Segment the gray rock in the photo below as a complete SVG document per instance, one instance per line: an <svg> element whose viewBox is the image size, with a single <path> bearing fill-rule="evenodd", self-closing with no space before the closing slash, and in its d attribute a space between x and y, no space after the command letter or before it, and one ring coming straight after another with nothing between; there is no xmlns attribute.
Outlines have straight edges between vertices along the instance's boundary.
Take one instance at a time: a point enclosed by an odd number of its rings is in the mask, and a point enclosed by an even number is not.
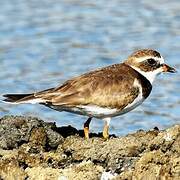
<svg viewBox="0 0 180 180"><path fill-rule="evenodd" d="M47 123L43 121L33 117L15 116L4 116L4 117L0 119L0 148L5 149L11 149L16 148L22 144L24 143L28 143L32 135L35 139L35 134L37 134L37 136L41 137L41 133L38 130L40 127L43 128L42 132L46 133L47 134L43 137L47 139L44 145L45 145L50 148L56 148L62 141L63 143L63 138L60 134L53 130L51 129L55 127L56 127L54 123ZM38 137L35 141L39 141ZM32 137L31 140L32 142Z"/></svg>
<svg viewBox="0 0 180 180"><path fill-rule="evenodd" d="M112 137L107 140L105 140L97 134L90 134L91 139L87 140L82 137L83 133L70 126L57 128L54 123L47 123L36 118L19 116L6 116L0 119L0 178L5 179L35 179L40 180L43 176L47 179L87 179L91 180L103 178L126 179L179 179L180 175L180 125L176 125L160 132L158 129L147 131L140 130L136 133L130 134L124 137Z"/></svg>

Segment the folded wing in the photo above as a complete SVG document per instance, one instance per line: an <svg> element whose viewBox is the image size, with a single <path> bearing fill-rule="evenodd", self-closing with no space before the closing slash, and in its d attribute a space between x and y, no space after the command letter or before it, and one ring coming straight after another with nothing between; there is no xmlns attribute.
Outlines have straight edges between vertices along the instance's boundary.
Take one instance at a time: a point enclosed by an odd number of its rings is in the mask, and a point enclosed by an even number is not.
<svg viewBox="0 0 180 180"><path fill-rule="evenodd" d="M126 68L129 66L122 64L115 65L104 68L88 73L65 82L63 85L48 91L40 92L34 94L35 97L41 99L47 103L58 106L69 107L80 105L85 105L90 104L99 106L104 107L109 107L122 109L128 104L132 102L137 96L139 91L139 87L133 87L134 77L132 73L132 68Z"/></svg>

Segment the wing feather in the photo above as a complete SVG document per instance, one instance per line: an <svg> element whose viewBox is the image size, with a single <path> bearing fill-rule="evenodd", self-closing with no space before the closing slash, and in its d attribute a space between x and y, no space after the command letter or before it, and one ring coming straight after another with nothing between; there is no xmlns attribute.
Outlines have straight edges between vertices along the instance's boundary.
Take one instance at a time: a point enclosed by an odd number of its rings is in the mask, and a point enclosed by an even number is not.
<svg viewBox="0 0 180 180"><path fill-rule="evenodd" d="M44 99L49 103L53 105L57 105L66 107L70 106L85 105L89 104L96 105L104 107L109 107L122 109L128 104L132 102L137 96L139 91L138 87L133 87L132 85L134 81L134 77L132 72L132 68L131 68L124 64L117 64L111 66L94 71L85 74L67 81L62 85L56 88L46 91L35 94L36 97Z"/></svg>

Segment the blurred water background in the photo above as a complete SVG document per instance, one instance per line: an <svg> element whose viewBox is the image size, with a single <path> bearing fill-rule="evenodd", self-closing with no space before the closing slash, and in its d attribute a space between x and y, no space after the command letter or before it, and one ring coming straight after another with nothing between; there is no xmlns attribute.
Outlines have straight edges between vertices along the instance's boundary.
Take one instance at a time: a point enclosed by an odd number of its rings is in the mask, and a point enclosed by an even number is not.
<svg viewBox="0 0 180 180"><path fill-rule="evenodd" d="M37 91L56 86L60 84L67 79L93 69L120 62L136 49L143 48L152 48L161 52L167 62L178 70L180 67L180 0L136 0L115 0L111 1L103 0L93 0L89 1L81 0L7 0L1 2L0 23L0 94L9 93L23 93ZM156 126L161 129L180 122L180 78L179 73L175 74L166 74L159 76L154 85L153 90L149 98L139 107L127 114L114 118L111 122L110 132L119 135L123 135L138 129L149 129ZM71 125L81 130L86 117L76 115L64 112L58 112L39 105L12 105L0 103L0 116L8 114L37 116L47 121L55 121L58 126L67 125ZM96 132L102 131L103 123L101 120L93 120L91 126L91 131Z"/></svg>

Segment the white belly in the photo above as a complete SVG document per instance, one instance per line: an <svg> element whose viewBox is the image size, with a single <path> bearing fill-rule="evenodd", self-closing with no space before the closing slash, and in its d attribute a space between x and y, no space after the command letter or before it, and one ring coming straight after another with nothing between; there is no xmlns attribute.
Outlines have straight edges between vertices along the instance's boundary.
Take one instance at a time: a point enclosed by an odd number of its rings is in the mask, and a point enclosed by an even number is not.
<svg viewBox="0 0 180 180"><path fill-rule="evenodd" d="M57 106L51 106L51 108L52 108L59 111L65 111L77 114L84 115L86 116L99 118L112 117L124 114L132 110L142 103L144 100L145 99L140 99L136 98L132 103L128 105L122 110L121 110L114 108L113 109L109 108L100 107L95 105L89 105L79 106L71 108L64 108Z"/></svg>
<svg viewBox="0 0 180 180"><path fill-rule="evenodd" d="M80 106L81 112L86 112L84 113L90 116L98 118L113 117L124 114L132 110L141 104L145 100L143 99L138 99L138 98L134 100L134 102L128 105L122 110L121 110L115 108L111 109L109 108L105 108L93 105L84 106Z"/></svg>

